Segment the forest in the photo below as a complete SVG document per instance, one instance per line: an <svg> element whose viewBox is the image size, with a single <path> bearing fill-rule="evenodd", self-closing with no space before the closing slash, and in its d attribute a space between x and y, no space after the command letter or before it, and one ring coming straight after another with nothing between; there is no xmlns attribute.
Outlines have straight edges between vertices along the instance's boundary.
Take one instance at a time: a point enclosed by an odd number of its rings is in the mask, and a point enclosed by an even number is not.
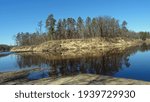
<svg viewBox="0 0 150 102"><path fill-rule="evenodd" d="M76 18L78 19L70 18L59 19L57 20L55 19L53 14L50 14L47 18L43 25L43 21L39 21L37 27L38 25L38 29L33 33L25 32L20 32L15 35L15 41L17 46L36 45L37 45L50 40L72 39L82 39L98 37L106 38L110 38L119 37L131 39L140 39L145 40L149 38L150 38L150 33L148 32L136 32L129 30L128 31L127 24L128 24L126 20L121 23L116 19L112 17L107 16L101 17L102 16L91 18L92 17L87 17L85 20L81 17ZM45 27L46 27L46 32L43 32L42 28Z"/></svg>

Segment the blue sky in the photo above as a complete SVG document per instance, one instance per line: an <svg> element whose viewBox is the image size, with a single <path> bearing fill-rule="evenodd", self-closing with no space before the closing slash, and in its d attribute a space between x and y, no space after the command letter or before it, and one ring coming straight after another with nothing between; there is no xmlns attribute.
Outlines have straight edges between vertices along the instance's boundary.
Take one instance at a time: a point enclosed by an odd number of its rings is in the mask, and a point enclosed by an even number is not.
<svg viewBox="0 0 150 102"><path fill-rule="evenodd" d="M14 44L14 39L13 37L16 33L21 32L33 32L35 31L37 27L37 23L42 19L44 24L48 15L52 13L55 17L56 19L61 18L73 17L76 18L80 16L84 18L88 16L92 17L101 16L110 16L120 20L120 22L124 20L128 21L128 27L130 30L139 31L150 31L150 4L150 0L0 0L0 44Z"/></svg>

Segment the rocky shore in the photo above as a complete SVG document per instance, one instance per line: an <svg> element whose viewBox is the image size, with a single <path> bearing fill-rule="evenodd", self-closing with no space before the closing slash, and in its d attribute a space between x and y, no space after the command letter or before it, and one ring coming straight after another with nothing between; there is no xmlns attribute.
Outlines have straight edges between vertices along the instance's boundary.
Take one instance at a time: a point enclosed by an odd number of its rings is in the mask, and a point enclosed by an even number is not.
<svg viewBox="0 0 150 102"><path fill-rule="evenodd" d="M89 74L81 74L69 76L55 77L50 77L44 78L37 80L29 80L28 77L31 73L39 71L41 71L41 69L39 68L35 69L33 69L20 71L16 72L0 73L0 84L3 85L35 85L150 85L150 82L136 80L120 78L116 78L108 76L101 75Z"/></svg>

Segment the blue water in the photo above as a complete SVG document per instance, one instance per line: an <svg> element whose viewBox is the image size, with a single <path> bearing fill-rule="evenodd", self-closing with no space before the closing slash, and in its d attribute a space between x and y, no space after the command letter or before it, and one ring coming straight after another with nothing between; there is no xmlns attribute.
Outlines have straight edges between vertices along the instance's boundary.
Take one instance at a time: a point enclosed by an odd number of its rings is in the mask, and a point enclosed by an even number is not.
<svg viewBox="0 0 150 102"><path fill-rule="evenodd" d="M139 50L137 53L131 56L130 55L129 61L131 65L129 66L131 67L126 68L126 66L123 66L122 70L121 70L113 75L113 76L118 77L128 78L132 79L136 79L141 80L150 81L150 51L143 52L139 52Z"/></svg>
<svg viewBox="0 0 150 102"><path fill-rule="evenodd" d="M46 55L46 56L33 53L27 54L29 53L16 54L18 53L0 53L0 72L7 72L11 71L24 70L34 68L42 68L42 70L34 72L29 73L28 78L28 79L33 80L39 79L42 78L54 76L58 77L71 75L83 73L103 75L113 76L117 77L133 79L148 81L150 81L150 48L149 46L147 46L142 47L136 47L127 49L124 51L119 52L114 50L109 51L102 55L92 56L84 56L81 58L60 59L55 59L51 58Z"/></svg>

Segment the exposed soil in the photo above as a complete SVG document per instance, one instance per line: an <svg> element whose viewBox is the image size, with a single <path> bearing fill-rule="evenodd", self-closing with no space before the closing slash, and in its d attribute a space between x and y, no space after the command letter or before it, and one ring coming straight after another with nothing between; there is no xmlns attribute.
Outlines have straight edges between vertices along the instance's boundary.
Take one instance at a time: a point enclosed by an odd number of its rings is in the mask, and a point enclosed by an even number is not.
<svg viewBox="0 0 150 102"><path fill-rule="evenodd" d="M110 38L112 39L104 38L90 38L88 39L75 39L59 40L49 41L36 46L23 46L15 47L10 50L13 52L47 52L55 54L60 54L67 55L77 53L75 54L88 53L92 51L95 51L113 48L124 47L134 46L135 45L142 44L143 42L142 40L136 39L119 38ZM146 42L150 42L149 40Z"/></svg>

